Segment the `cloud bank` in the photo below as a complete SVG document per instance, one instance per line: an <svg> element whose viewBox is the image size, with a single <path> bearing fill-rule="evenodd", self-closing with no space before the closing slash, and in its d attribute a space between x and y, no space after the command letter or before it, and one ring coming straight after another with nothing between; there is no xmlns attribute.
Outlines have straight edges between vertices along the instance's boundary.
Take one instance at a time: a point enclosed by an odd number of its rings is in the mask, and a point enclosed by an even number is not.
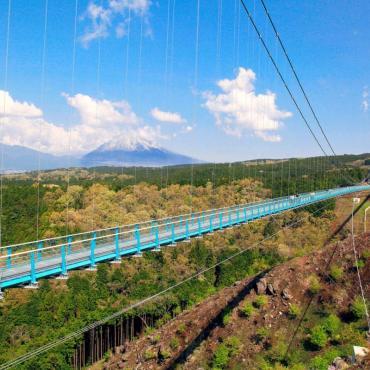
<svg viewBox="0 0 370 370"><path fill-rule="evenodd" d="M265 141L276 142L281 141L281 136L275 133L283 126L283 121L293 115L287 111L279 110L276 104L276 94L268 91L264 94L256 94L255 87L256 75L251 69L239 68L235 79L224 79L217 82L217 85L221 91L217 94L209 91L203 92L203 97L205 101L203 105L214 117L217 125L221 127L227 134L239 137L248 132Z"/></svg>
<svg viewBox="0 0 370 370"><path fill-rule="evenodd" d="M79 122L68 127L49 122L44 117L41 109L30 103L17 101L7 92L0 90L0 102L5 101L4 109L0 115L1 121L1 142L10 145L19 145L57 155L66 154L82 154L92 150L103 144L113 141L120 142L123 147L131 148L138 144L155 146L161 135L159 127L154 128L144 124L132 109L129 103L123 100L114 102L105 99L99 100L83 94L77 94L73 96L63 94L67 104L76 110L79 116Z"/></svg>

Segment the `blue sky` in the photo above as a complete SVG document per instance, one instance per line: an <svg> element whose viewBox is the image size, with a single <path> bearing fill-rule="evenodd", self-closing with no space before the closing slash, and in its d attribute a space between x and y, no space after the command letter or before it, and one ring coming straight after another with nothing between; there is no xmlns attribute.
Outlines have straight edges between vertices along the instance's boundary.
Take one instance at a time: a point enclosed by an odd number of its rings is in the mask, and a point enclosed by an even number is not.
<svg viewBox="0 0 370 370"><path fill-rule="evenodd" d="M121 142L127 147L138 143L153 144L209 161L230 161L261 157L282 157L320 154L267 58L237 0L200 0L198 47L196 47L197 13L198 0L180 1L119 0L77 1L78 8L74 75L73 68L74 32L76 0L63 1L49 0L47 4L47 25L44 76L42 70L45 11L46 0L11 0L7 86L4 80L8 7L8 0L0 1L0 95L2 127L1 141L10 144L20 144L56 154L74 153L81 154L107 141ZM369 151L370 127L370 113L368 109L370 78L370 51L368 21L369 1L319 1L267 0L267 4L304 85L337 153L357 153ZM246 0L250 7L289 84L297 95L311 124L315 124L307 109L264 15L259 0Z"/></svg>

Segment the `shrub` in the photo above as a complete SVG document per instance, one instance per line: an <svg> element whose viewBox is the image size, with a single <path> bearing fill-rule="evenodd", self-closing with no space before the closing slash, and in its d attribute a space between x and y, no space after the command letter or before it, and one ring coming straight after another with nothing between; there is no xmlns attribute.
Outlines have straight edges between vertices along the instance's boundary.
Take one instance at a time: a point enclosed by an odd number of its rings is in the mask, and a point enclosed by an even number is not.
<svg viewBox="0 0 370 370"><path fill-rule="evenodd" d="M365 264L364 260L360 259L360 261L359 259L357 265L359 269L360 269L364 268Z"/></svg>
<svg viewBox="0 0 370 370"><path fill-rule="evenodd" d="M218 369L222 369L226 367L229 361L229 351L225 343L221 343L217 348L214 354L213 362L214 368Z"/></svg>
<svg viewBox="0 0 370 370"><path fill-rule="evenodd" d="M273 363L279 362L283 362L285 359L288 347L287 343L281 340L279 340L272 348L268 353L268 359Z"/></svg>
<svg viewBox="0 0 370 370"><path fill-rule="evenodd" d="M348 355L353 352L352 351L352 347L353 343L355 343L360 346L366 346L366 340L362 334L356 327L353 323L351 324L344 324L341 329L340 332L340 342L345 345L348 344L348 349L347 353Z"/></svg>
<svg viewBox="0 0 370 370"><path fill-rule="evenodd" d="M185 333L186 329L186 327L185 323L181 323L178 327L177 329L177 333L180 334L181 334Z"/></svg>
<svg viewBox="0 0 370 370"><path fill-rule="evenodd" d="M342 279L343 275L343 268L336 265L333 265L330 270L329 276L335 281L337 282Z"/></svg>
<svg viewBox="0 0 370 370"><path fill-rule="evenodd" d="M310 339L310 343L315 347L320 349L324 347L327 343L328 341L328 337L325 329L324 326L320 325L315 325L311 330Z"/></svg>
<svg viewBox="0 0 370 370"><path fill-rule="evenodd" d="M231 357L235 355L238 351L240 347L240 342L238 338L233 336L226 339L226 341L218 346L214 354L213 363L213 369L224 369L227 365Z"/></svg>
<svg viewBox="0 0 370 370"><path fill-rule="evenodd" d="M160 340L161 339L159 334L155 335L151 340L152 345L153 344L157 344Z"/></svg>
<svg viewBox="0 0 370 370"><path fill-rule="evenodd" d="M317 294L321 289L320 281L316 275L311 275L309 279L309 292L312 294Z"/></svg>
<svg viewBox="0 0 370 370"><path fill-rule="evenodd" d="M156 358L157 357L155 352L152 350L149 349L144 352L144 357L145 361L148 361Z"/></svg>
<svg viewBox="0 0 370 370"><path fill-rule="evenodd" d="M165 324L166 323L171 320L171 316L167 311L162 317L161 319L157 320L157 322L155 324L156 327L158 328Z"/></svg>
<svg viewBox="0 0 370 370"><path fill-rule="evenodd" d="M334 349L330 349L323 354L319 356L314 357L310 362L309 369L312 370L327 370L330 365L334 359L335 358L340 356L342 354L337 349L333 348Z"/></svg>
<svg viewBox="0 0 370 370"><path fill-rule="evenodd" d="M170 346L172 350L176 350L179 346L179 340L175 337L173 338L172 338L170 342Z"/></svg>
<svg viewBox="0 0 370 370"><path fill-rule="evenodd" d="M323 325L327 333L332 337L338 334L341 324L341 322L339 318L335 315L334 314L330 314L326 319Z"/></svg>
<svg viewBox="0 0 370 370"><path fill-rule="evenodd" d="M362 258L366 259L365 260L370 258L370 249L365 249L362 253Z"/></svg>
<svg viewBox="0 0 370 370"><path fill-rule="evenodd" d="M149 326L148 325L145 329L145 335L149 335L153 333L155 329L153 327Z"/></svg>
<svg viewBox="0 0 370 370"><path fill-rule="evenodd" d="M267 328L263 327L260 327L256 332L256 336L255 336L257 344L258 343L259 343L266 339L267 338L269 333Z"/></svg>
<svg viewBox="0 0 370 370"><path fill-rule="evenodd" d="M295 304L291 304L289 308L288 314L289 318L294 319L295 319L301 315L301 309L299 305Z"/></svg>
<svg viewBox="0 0 370 370"><path fill-rule="evenodd" d="M304 364L300 363L296 363L298 364L293 364L290 368L290 370L306 370L307 368Z"/></svg>
<svg viewBox="0 0 370 370"><path fill-rule="evenodd" d="M253 303L256 308L261 308L265 306L268 302L268 297L265 295L258 295Z"/></svg>
<svg viewBox="0 0 370 370"><path fill-rule="evenodd" d="M231 320L232 316L231 317L231 312L227 312L229 313L224 314L222 320L223 325L225 326L229 324Z"/></svg>
<svg viewBox="0 0 370 370"><path fill-rule="evenodd" d="M250 302L246 302L243 306L241 310L241 311L244 316L248 318L253 315L254 311L255 311L254 307Z"/></svg>
<svg viewBox="0 0 370 370"><path fill-rule="evenodd" d="M169 351L165 349L161 349L160 351L160 355L161 355L163 359L167 359L171 357L171 355L170 351Z"/></svg>
<svg viewBox="0 0 370 370"><path fill-rule="evenodd" d="M241 345L241 344L240 340L236 337L235 336L231 336L226 339L226 342L225 342L228 347L230 351L230 356L232 356L236 354L238 352Z"/></svg>
<svg viewBox="0 0 370 370"><path fill-rule="evenodd" d="M358 296L357 295L351 305L351 311L355 318L357 319L361 319L365 317L366 315L366 311L362 297Z"/></svg>
<svg viewBox="0 0 370 370"><path fill-rule="evenodd" d="M181 312L182 311L180 306L176 306L174 310L173 309L173 314L176 316L180 314Z"/></svg>

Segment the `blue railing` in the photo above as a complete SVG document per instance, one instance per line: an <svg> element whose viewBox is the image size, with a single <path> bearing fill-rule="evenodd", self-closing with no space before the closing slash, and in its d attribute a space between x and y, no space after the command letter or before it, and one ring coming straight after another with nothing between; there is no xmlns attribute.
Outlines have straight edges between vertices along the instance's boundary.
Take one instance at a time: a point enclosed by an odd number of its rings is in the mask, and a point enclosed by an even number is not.
<svg viewBox="0 0 370 370"><path fill-rule="evenodd" d="M200 212L144 222L140 224L128 225L98 230L14 245L0 248L0 289L21 284L27 284L36 285L38 279L56 275L66 276L69 270L81 268L95 268L97 263L105 261L120 260L122 256L140 256L143 251L151 250L158 251L160 247L226 228L238 224L245 223L271 215L344 195L362 191L370 190L370 186L354 186L344 188L332 189L293 196L284 197Z"/></svg>

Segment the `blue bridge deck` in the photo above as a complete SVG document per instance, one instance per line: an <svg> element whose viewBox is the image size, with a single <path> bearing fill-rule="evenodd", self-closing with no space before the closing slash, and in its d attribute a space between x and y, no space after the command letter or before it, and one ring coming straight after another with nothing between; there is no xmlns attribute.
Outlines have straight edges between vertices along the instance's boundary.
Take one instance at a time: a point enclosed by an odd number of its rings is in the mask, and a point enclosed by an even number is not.
<svg viewBox="0 0 370 370"><path fill-rule="evenodd" d="M66 276L69 270L84 268L95 268L97 263L105 261L119 260L124 256L140 255L143 251L158 250L164 246L239 224L245 223L268 216L352 193L370 190L370 186L350 186L352 187L341 188L302 194L298 196L285 197L201 212L146 222L135 225L128 225L72 235L9 246L0 248L0 289L23 284L36 285L38 279L53 276Z"/></svg>

